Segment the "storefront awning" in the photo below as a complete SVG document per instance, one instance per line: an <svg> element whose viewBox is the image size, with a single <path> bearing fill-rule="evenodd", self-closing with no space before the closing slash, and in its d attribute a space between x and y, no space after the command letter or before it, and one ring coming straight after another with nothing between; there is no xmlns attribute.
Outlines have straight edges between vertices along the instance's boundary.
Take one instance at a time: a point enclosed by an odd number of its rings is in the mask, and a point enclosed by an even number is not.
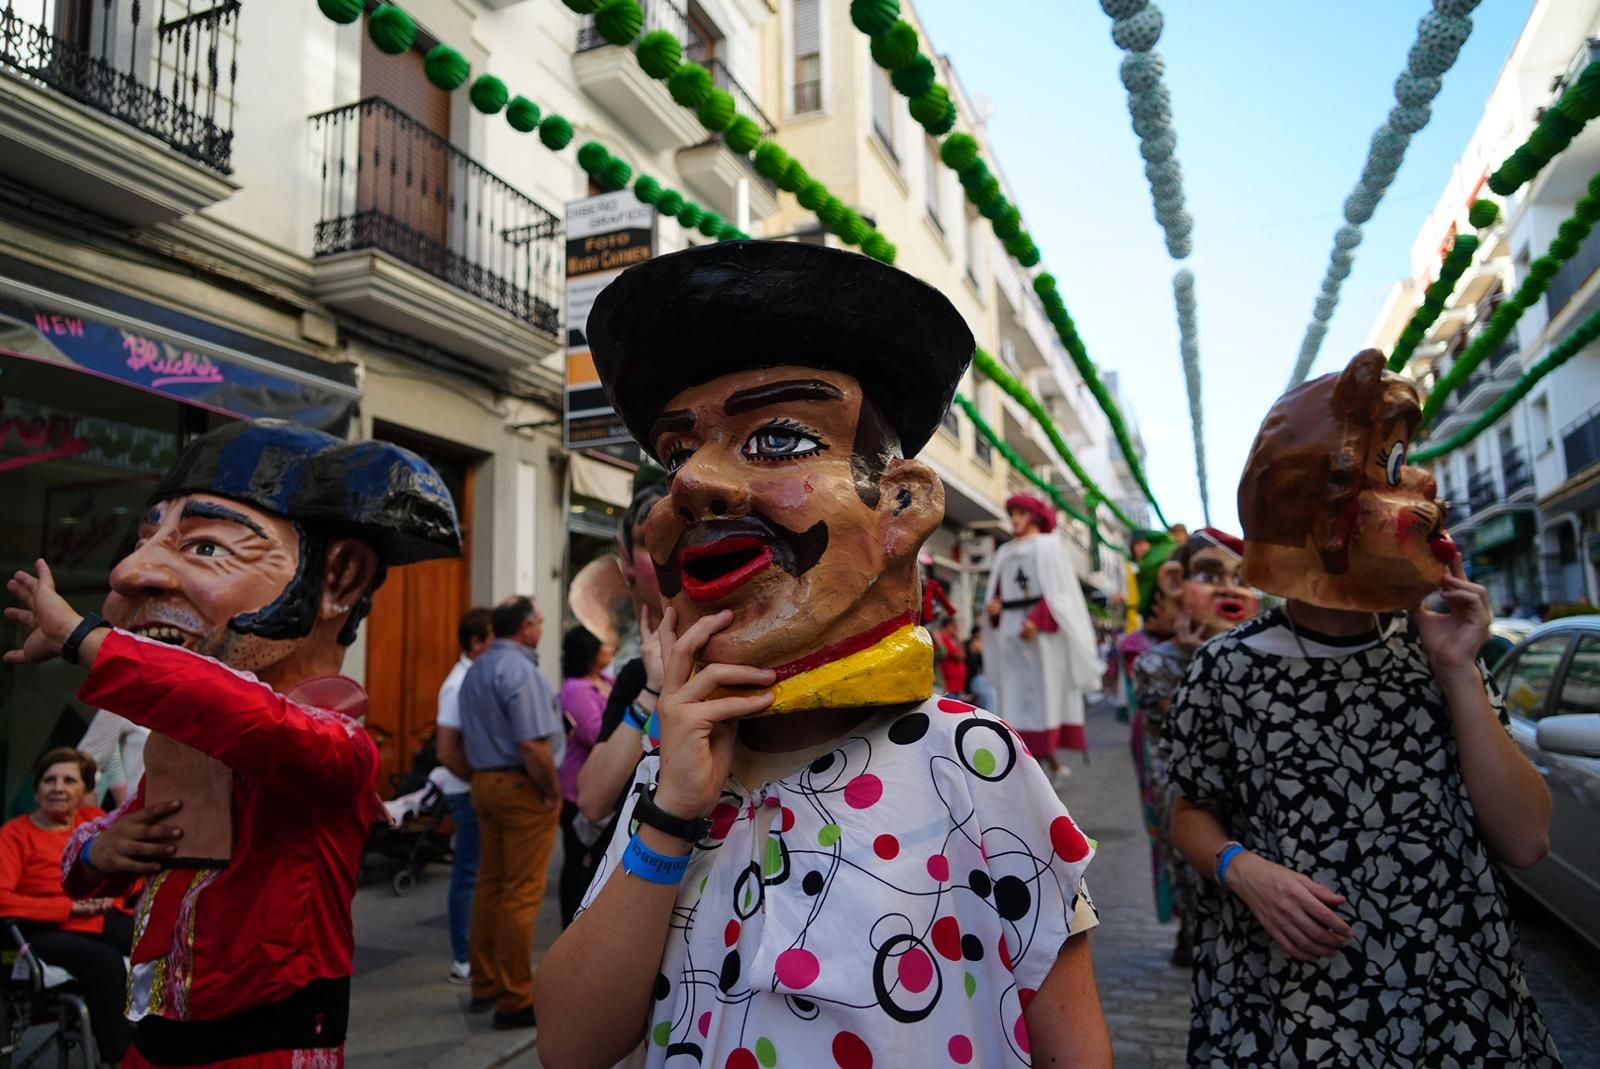
<svg viewBox="0 0 1600 1069"><path fill-rule="evenodd" d="M590 498L625 509L632 501L632 473L621 467L575 452L571 457L572 491L574 495Z"/></svg>
<svg viewBox="0 0 1600 1069"><path fill-rule="evenodd" d="M315 359L251 339L147 302L76 281L72 295L13 277L0 277L0 353L64 366L238 418L277 417L343 435L360 394L352 366L317 363L328 373L321 374L271 358L278 355L302 365Z"/></svg>
<svg viewBox="0 0 1600 1069"><path fill-rule="evenodd" d="M1479 525L1471 544L1471 552L1475 554L1487 552L1509 544L1525 542L1533 538L1535 526L1533 514L1529 511L1519 510L1502 513Z"/></svg>

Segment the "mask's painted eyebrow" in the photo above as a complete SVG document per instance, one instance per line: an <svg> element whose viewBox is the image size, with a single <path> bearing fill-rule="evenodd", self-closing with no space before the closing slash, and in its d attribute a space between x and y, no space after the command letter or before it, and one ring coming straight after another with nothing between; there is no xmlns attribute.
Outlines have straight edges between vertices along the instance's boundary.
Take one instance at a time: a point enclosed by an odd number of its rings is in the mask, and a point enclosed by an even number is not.
<svg viewBox="0 0 1600 1069"><path fill-rule="evenodd" d="M730 416L784 402L801 401L842 401L844 396L842 391L829 383L819 380L790 380L767 384L735 392L726 399L723 406L724 414Z"/></svg>
<svg viewBox="0 0 1600 1069"><path fill-rule="evenodd" d="M649 434L649 441L653 443L663 434L671 432L686 432L692 430L696 421L693 411L685 409L664 411L652 424Z"/></svg>
<svg viewBox="0 0 1600 1069"><path fill-rule="evenodd" d="M180 518L184 520L195 519L212 519L235 523L247 529L259 538L271 539L266 530L246 515L233 509L212 502L196 501L186 504Z"/></svg>

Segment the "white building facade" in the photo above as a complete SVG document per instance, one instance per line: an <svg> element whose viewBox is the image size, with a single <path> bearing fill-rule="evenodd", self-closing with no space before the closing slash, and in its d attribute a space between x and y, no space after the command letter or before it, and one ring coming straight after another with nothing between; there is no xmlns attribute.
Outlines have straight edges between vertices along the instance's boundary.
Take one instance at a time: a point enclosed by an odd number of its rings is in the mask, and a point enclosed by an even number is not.
<svg viewBox="0 0 1600 1069"><path fill-rule="evenodd" d="M1496 613L1544 604L1595 604L1600 556L1600 346L1590 346L1546 377L1481 434L1432 465L1443 495L1451 504L1450 528L1465 550L1471 574L1488 586ZM1539 116L1599 54L1592 44L1600 30L1600 2L1539 0L1486 102L1484 115L1412 248L1411 276L1395 285L1367 343L1390 352L1457 233L1474 233L1466 216L1476 198L1498 199L1486 187L1487 176L1527 138ZM1426 391L1472 343L1500 305L1525 280L1529 263L1543 253L1600 168L1600 130L1590 125L1533 180L1504 201L1500 222L1482 233L1476 257L1406 370ZM1472 424L1600 305L1600 236L1599 232L1585 241L1537 302L1525 311L1511 337L1484 361L1440 410L1429 439L1441 442Z"/></svg>

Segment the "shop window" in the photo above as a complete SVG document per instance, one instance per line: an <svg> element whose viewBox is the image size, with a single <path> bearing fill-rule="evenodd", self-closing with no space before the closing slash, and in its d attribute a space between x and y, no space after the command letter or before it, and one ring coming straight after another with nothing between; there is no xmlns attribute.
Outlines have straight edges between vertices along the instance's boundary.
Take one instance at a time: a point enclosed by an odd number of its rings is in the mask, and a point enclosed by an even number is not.
<svg viewBox="0 0 1600 1069"><path fill-rule="evenodd" d="M126 550L151 492L188 437L207 429L207 414L176 401L44 362L0 356L0 501L5 502L5 522L0 524L0 570L9 575L43 557L51 564L60 590L78 612L99 611L105 602L110 571ZM9 817L32 806L30 768L39 755L54 745L76 745L94 711L76 700L77 675L50 667L20 668L0 666L0 787ZM21 639L20 629L7 623L8 647Z"/></svg>

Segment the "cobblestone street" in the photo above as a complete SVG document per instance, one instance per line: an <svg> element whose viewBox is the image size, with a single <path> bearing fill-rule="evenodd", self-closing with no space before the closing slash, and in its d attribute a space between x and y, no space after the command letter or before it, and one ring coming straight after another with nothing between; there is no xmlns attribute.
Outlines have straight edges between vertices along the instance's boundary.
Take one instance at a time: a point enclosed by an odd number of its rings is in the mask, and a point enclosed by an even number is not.
<svg viewBox="0 0 1600 1069"><path fill-rule="evenodd" d="M1117 1069L1173 1069L1183 1066L1188 1022L1188 971L1169 965L1176 927L1155 920L1146 842L1139 815L1136 786L1127 743L1128 725L1117 722L1110 704L1094 704L1087 715L1092 761L1072 760L1073 774L1061 793L1076 820L1099 841L1099 851L1089 871L1089 884L1103 921L1093 940L1098 984L1113 1037ZM1567 1069L1600 1069L1600 955L1523 895L1514 896L1531 987L1556 1038Z"/></svg>

